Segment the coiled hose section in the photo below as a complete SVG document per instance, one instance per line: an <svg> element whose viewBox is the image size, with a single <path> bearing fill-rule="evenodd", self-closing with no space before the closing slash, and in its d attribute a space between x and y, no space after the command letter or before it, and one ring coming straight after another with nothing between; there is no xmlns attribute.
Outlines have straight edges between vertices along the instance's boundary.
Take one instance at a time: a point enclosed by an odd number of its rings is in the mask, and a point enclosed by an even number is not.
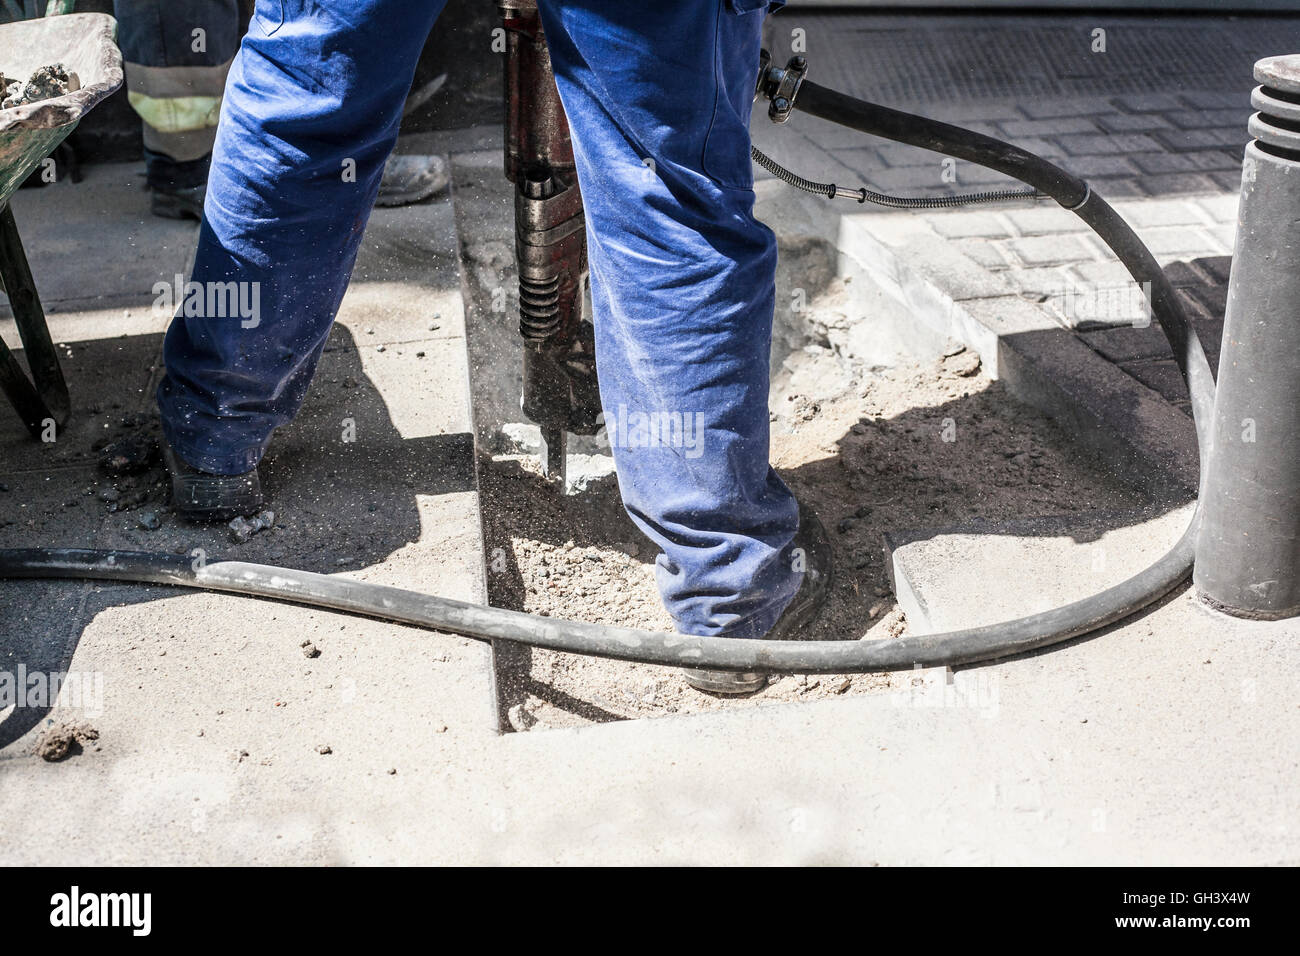
<svg viewBox="0 0 1300 956"><path fill-rule="evenodd" d="M786 641L687 636L539 617L341 577L234 561L197 564L187 556L140 552L48 548L0 550L0 577L99 579L156 583L259 596L343 611L488 641L505 640L558 651L644 663L729 670L822 673L872 672L993 660L1059 643L1121 620L1169 593L1191 572L1199 510L1175 546L1145 570L1101 592L1062 607L1005 622L943 633L886 640ZM1019 179L1077 214L1102 238L1146 292L1189 388L1204 472L1215 385L1203 349L1163 271L1127 224L1081 180L1023 149L968 130L872 104L803 81L796 108L863 132L971 161Z"/></svg>

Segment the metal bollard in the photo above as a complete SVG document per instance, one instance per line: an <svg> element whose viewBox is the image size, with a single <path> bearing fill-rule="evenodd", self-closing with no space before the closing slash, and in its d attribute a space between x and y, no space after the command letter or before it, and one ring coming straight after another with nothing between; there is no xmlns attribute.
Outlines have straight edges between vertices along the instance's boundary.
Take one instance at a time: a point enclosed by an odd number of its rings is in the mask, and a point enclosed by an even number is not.
<svg viewBox="0 0 1300 956"><path fill-rule="evenodd" d="M1261 85L1252 93L1251 142L1245 150L1235 252L1232 264L1219 368L1212 443L1201 495L1203 516L1197 544L1194 583L1201 598L1213 607L1239 617L1275 620L1300 615L1300 54L1267 58L1255 64L1254 77Z"/></svg>

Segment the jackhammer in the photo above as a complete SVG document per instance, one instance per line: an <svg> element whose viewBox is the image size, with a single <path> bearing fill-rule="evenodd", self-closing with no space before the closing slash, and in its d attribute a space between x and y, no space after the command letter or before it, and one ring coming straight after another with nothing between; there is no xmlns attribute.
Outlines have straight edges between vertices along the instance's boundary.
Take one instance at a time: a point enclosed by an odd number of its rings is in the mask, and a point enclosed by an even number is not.
<svg viewBox="0 0 1300 956"><path fill-rule="evenodd" d="M501 0L499 6L506 37L504 171L515 187L515 238L519 291L519 329L523 342L522 412L541 429L541 470L563 492L565 487L567 434L595 434L599 429L600 402L597 387L592 323L584 317L586 273L585 220L567 121L556 85L535 0Z"/></svg>

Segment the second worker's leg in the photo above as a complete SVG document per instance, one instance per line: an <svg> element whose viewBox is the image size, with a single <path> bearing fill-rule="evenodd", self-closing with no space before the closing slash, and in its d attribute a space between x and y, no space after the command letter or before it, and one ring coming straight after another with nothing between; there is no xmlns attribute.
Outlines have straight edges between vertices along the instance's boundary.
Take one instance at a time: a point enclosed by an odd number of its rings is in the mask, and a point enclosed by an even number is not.
<svg viewBox="0 0 1300 956"><path fill-rule="evenodd" d="M171 218L201 218L203 194L227 73L239 43L239 12L237 0L114 0L114 14L118 22L118 39L124 59L129 103L143 121L147 182L154 214Z"/></svg>

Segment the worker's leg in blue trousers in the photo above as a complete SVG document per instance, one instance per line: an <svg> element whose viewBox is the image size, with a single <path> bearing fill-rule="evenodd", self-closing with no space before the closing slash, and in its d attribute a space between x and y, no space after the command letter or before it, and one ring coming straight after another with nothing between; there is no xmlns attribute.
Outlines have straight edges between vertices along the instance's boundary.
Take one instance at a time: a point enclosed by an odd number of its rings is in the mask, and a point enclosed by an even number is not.
<svg viewBox="0 0 1300 956"><path fill-rule="evenodd" d="M653 3L611 3L606 0L541 0L544 26L572 135L586 213L601 395L624 502L633 520L663 551L656 564L661 596L682 632L703 635L760 636L769 630L800 584L801 572L790 544L798 524L796 501L769 465L768 369L774 304L775 240L770 230L754 219L748 123L759 59L764 0L669 0Z"/></svg>
<svg viewBox="0 0 1300 956"><path fill-rule="evenodd" d="M349 278L424 41L445 0L261 0L230 71L210 170L205 210L191 281L220 293L212 297L226 315L176 315L163 346L167 373L157 392L165 438L190 466L218 474L240 474L257 465L275 428L291 420L300 407ZM233 288L244 306L233 316L224 290Z"/></svg>

